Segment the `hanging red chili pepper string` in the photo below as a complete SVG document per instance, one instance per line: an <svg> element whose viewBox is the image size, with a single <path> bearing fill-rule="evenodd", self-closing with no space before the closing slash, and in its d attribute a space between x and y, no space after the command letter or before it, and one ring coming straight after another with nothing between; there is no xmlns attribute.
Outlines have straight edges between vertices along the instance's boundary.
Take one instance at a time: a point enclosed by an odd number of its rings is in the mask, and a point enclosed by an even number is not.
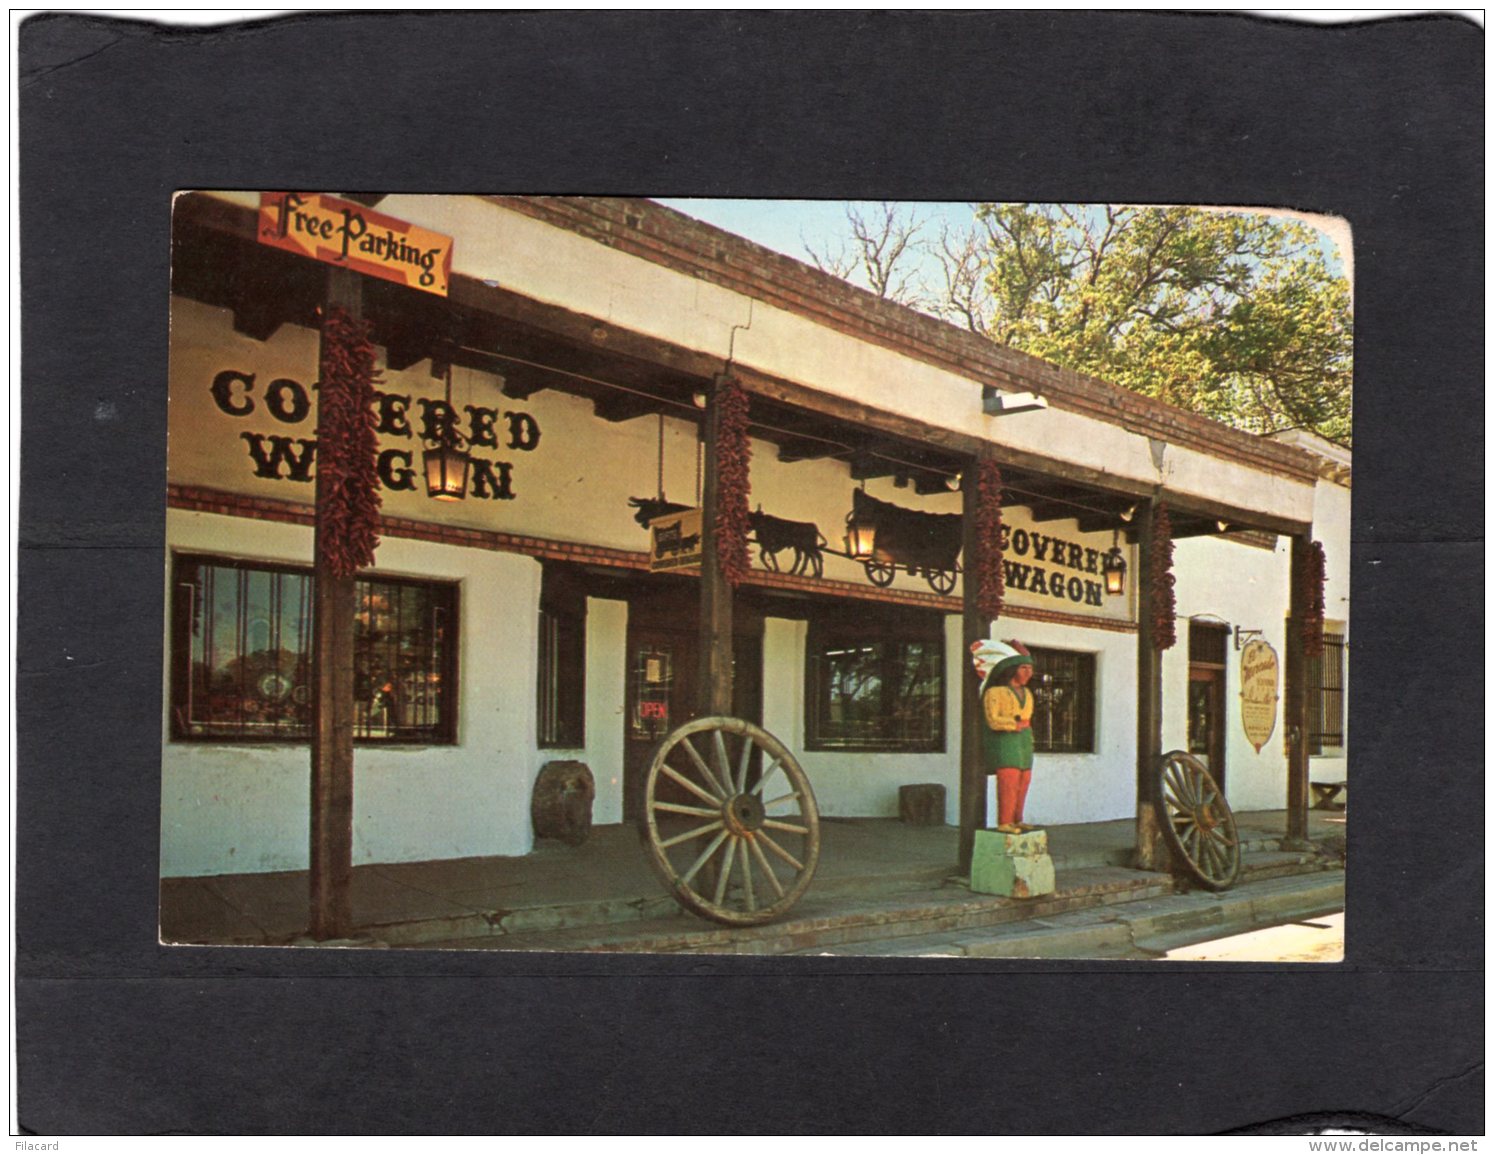
<svg viewBox="0 0 1494 1155"><path fill-rule="evenodd" d="M1176 642L1176 627L1175 576L1173 572L1174 547L1168 511L1166 504L1158 504L1152 529L1150 608L1153 622L1153 648L1160 651L1171 648Z"/></svg>
<svg viewBox="0 0 1494 1155"><path fill-rule="evenodd" d="M1311 541L1304 560L1304 572L1301 576L1305 583L1302 593L1305 606L1301 629L1305 656L1312 658L1322 655L1326 602L1325 597L1326 575L1326 558L1323 546L1318 541Z"/></svg>
<svg viewBox="0 0 1494 1155"><path fill-rule="evenodd" d="M748 432L749 400L747 393L736 380L726 379L718 386L714 402L719 408L718 435L716 450L716 507L714 528L720 571L730 586L735 587L747 576L750 568L748 543L751 445Z"/></svg>
<svg viewBox="0 0 1494 1155"><path fill-rule="evenodd" d="M980 461L977 471L976 498L976 555L972 573L968 579L976 582L976 603L982 620L993 621L999 617L1003 606L1004 590L1003 556L1001 544L1001 510L1003 478L995 462Z"/></svg>
<svg viewBox="0 0 1494 1155"><path fill-rule="evenodd" d="M319 543L331 574L344 578L372 564L377 546L381 503L376 468L377 440L374 409L375 359L368 324L354 320L344 309L332 306L324 316L318 411L316 467L322 478L323 531Z"/></svg>

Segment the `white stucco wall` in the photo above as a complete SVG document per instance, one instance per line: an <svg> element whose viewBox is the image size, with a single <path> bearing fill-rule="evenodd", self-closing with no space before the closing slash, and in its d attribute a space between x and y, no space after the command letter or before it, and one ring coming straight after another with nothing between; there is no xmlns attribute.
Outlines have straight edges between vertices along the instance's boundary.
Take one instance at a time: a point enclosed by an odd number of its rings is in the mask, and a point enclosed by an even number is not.
<svg viewBox="0 0 1494 1155"><path fill-rule="evenodd" d="M1281 712L1284 704L1286 618L1289 594L1289 543L1278 537L1274 551L1212 537L1182 539L1176 543L1177 644L1163 654L1163 750L1187 749L1187 702L1189 671L1188 619L1195 617L1231 628L1231 635L1226 652L1225 687L1225 793L1235 810L1283 809L1286 802L1286 756ZM1240 652L1234 648L1234 626L1261 631L1278 656L1278 719L1269 739L1258 754L1245 736L1240 709Z"/></svg>
<svg viewBox="0 0 1494 1155"><path fill-rule="evenodd" d="M460 692L457 745L406 747L356 746L354 761L353 864L526 853L532 845L528 798L541 758L536 748L536 685L534 673L541 568L534 559L518 555L388 539L380 546L374 573L460 582ZM169 734L169 662L163 670L161 873L168 876L306 869L309 861L309 747L305 744L246 744L171 741ZM214 554L306 566L313 547L310 528L173 510L167 517L168 552ZM169 593L170 567L163 581L163 601Z"/></svg>

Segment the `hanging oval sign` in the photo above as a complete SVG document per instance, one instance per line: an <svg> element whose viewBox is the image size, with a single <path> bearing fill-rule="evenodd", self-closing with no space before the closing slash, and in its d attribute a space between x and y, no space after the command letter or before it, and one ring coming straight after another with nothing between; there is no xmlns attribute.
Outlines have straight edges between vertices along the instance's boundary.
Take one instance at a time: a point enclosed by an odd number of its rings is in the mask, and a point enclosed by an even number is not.
<svg viewBox="0 0 1494 1155"><path fill-rule="evenodd" d="M1279 668L1277 654L1267 642L1254 640L1246 644L1242 653L1240 678L1241 715L1245 735L1258 754L1273 733L1277 715Z"/></svg>

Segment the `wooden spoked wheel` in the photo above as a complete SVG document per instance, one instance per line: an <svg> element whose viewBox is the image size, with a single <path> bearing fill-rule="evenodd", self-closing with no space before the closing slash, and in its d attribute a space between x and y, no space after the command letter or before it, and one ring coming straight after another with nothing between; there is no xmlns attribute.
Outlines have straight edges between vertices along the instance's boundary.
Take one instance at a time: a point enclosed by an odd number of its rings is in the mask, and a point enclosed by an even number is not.
<svg viewBox="0 0 1494 1155"><path fill-rule="evenodd" d="M956 573L951 570L937 570L931 569L926 571L925 576L928 583L935 592L946 595L953 591L956 581Z"/></svg>
<svg viewBox="0 0 1494 1155"><path fill-rule="evenodd" d="M1215 781L1198 759L1182 751L1173 751L1163 757L1159 774L1158 812L1163 835L1173 854L1174 862L1209 890L1223 891L1235 884L1241 869L1239 837L1232 811Z"/></svg>
<svg viewBox="0 0 1494 1155"><path fill-rule="evenodd" d="M897 567L893 564L876 560L868 560L863 563L868 580L874 585L881 587L890 586L897 572Z"/></svg>
<svg viewBox="0 0 1494 1155"><path fill-rule="evenodd" d="M651 862L678 902L689 911L725 925L746 926L769 922L787 912L810 886L821 850L817 805L806 775L788 749L772 735L743 719L712 715L691 721L669 733L655 750L648 771L640 830Z"/></svg>

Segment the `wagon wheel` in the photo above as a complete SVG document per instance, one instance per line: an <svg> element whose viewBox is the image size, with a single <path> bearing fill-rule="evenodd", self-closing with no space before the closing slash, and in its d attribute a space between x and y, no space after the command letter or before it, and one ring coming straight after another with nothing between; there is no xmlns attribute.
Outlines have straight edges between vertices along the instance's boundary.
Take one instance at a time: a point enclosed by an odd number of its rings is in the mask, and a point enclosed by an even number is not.
<svg viewBox="0 0 1494 1155"><path fill-rule="evenodd" d="M947 595L953 591L957 577L953 570L942 570L930 569L925 571L925 576L928 583L935 592Z"/></svg>
<svg viewBox="0 0 1494 1155"><path fill-rule="evenodd" d="M788 749L772 735L743 719L713 715L688 722L667 735L655 750L648 770L640 830L651 863L682 907L725 925L746 926L767 922L784 914L807 890L815 871L821 845L816 800L805 773Z"/></svg>
<svg viewBox="0 0 1494 1155"><path fill-rule="evenodd" d="M1232 811L1215 781L1198 759L1182 751L1174 751L1164 756L1160 767L1157 808L1162 831L1175 860L1205 887L1216 892L1231 888L1239 875L1241 862L1238 833Z"/></svg>
<svg viewBox="0 0 1494 1155"><path fill-rule="evenodd" d="M891 584L897 572L896 565L875 560L868 560L863 563L868 580L873 584L879 587L885 587Z"/></svg>

